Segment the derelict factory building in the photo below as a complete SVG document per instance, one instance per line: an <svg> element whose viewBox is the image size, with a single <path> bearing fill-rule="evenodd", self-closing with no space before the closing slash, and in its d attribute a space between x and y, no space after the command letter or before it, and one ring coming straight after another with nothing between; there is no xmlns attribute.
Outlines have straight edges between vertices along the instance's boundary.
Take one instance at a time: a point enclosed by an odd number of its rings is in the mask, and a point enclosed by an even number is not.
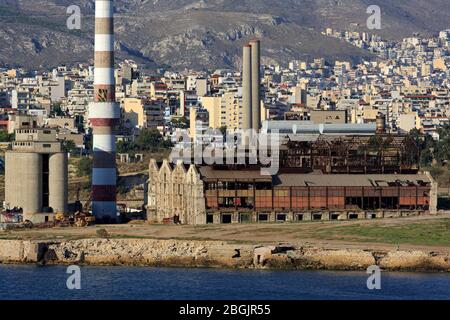
<svg viewBox="0 0 450 320"><path fill-rule="evenodd" d="M377 127L370 125L298 125L297 134L292 134L292 123L274 123L262 129L273 135L271 128L280 129L279 134L286 137L280 146L279 172L272 176L263 175L260 170L262 165L238 165L190 165L151 161L149 178L147 216L151 222L163 222L176 216L182 224L275 222L323 220L371 219L430 214L436 214L437 202L437 185L429 173L419 171L419 151L413 139L408 136L385 134L381 119Z"/></svg>

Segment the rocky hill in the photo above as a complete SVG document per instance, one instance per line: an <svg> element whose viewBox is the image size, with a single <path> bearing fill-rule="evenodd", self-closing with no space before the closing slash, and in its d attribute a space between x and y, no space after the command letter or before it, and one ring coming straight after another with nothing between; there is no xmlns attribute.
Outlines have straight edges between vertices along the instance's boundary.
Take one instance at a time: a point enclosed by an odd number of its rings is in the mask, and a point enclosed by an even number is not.
<svg viewBox="0 0 450 320"><path fill-rule="evenodd" d="M351 58L357 60L363 57L372 57L369 53L337 40L323 36L320 32L327 26L340 30L366 31L367 7L372 4L379 4L382 10L382 29L378 32L388 39L396 39L416 33L431 34L450 27L450 1L442 0L279 0L116 0L116 47L119 59L128 57L152 67L166 65L176 68L208 68L235 67L240 64L240 48L246 40L256 37L263 39L263 59L268 61L292 59L321 56L328 59ZM94 0L0 0L0 65L34 68L92 61L93 47ZM69 30L66 26L67 15L66 8L74 4L80 6L82 13L82 30Z"/></svg>

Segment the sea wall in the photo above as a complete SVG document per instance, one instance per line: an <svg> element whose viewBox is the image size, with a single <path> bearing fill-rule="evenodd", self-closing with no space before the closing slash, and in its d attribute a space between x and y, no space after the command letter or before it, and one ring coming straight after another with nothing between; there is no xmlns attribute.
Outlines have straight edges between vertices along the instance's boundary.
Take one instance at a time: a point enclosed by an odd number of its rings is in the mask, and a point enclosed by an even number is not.
<svg viewBox="0 0 450 320"><path fill-rule="evenodd" d="M399 250L391 251L380 251L356 249L335 249L312 247L304 247L299 245L281 244L269 246L238 244L216 241L152 240L148 239L83 239L85 240L56 241L0 240L0 263L78 264L87 265L128 265L162 267L213 267L236 268L273 269L330 270L365 270L372 265L379 265L383 270L392 271L441 271L450 272L450 255L436 252Z"/></svg>

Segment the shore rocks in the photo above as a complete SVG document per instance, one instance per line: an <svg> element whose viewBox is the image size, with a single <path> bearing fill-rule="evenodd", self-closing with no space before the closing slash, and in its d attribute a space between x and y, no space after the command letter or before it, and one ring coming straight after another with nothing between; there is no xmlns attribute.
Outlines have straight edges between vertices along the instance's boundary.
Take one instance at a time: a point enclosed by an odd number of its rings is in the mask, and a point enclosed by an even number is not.
<svg viewBox="0 0 450 320"><path fill-rule="evenodd" d="M450 271L450 260L449 256L446 256L431 252L432 253L428 253L421 251L395 251L393 252L388 252L386 256L380 260L379 264L382 269L395 270L427 271L438 270L436 271L445 270Z"/></svg>
<svg viewBox="0 0 450 320"><path fill-rule="evenodd" d="M217 241L193 241L171 240L135 239L85 239L69 241L48 241L0 240L0 263L78 264L93 265L128 265L162 267L211 267L236 268L281 269L318 270L365 270L372 265L379 265L383 270L392 271L443 271L450 272L450 259L448 255L436 252L414 251L390 251L386 252L357 249L324 249L310 246L306 247L287 244L278 244L270 246L262 246L235 244Z"/></svg>

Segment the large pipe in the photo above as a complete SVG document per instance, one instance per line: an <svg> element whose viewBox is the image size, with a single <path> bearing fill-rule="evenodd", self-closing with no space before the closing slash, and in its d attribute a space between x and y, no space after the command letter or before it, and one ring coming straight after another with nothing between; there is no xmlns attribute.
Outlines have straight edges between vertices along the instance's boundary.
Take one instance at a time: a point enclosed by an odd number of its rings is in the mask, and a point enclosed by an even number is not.
<svg viewBox="0 0 450 320"><path fill-rule="evenodd" d="M252 87L252 128L255 130L259 130L261 126L261 96L260 92L261 76L260 67L261 69L260 60L260 40L254 40L250 42L252 55L251 54L251 59Z"/></svg>
<svg viewBox="0 0 450 320"><path fill-rule="evenodd" d="M251 82L252 84L251 51L251 46L246 44L243 48L243 62L242 85L242 91L243 89L242 96L243 105L242 114L242 130L247 130L252 128L252 87Z"/></svg>
<svg viewBox="0 0 450 320"><path fill-rule="evenodd" d="M92 185L92 207L93 213L97 219L101 220L114 222L117 218L116 209L116 156L115 129L119 122L120 110L115 98L114 55L114 37L113 0L95 0L95 44L94 103L90 105L90 120L93 127L93 162Z"/></svg>

